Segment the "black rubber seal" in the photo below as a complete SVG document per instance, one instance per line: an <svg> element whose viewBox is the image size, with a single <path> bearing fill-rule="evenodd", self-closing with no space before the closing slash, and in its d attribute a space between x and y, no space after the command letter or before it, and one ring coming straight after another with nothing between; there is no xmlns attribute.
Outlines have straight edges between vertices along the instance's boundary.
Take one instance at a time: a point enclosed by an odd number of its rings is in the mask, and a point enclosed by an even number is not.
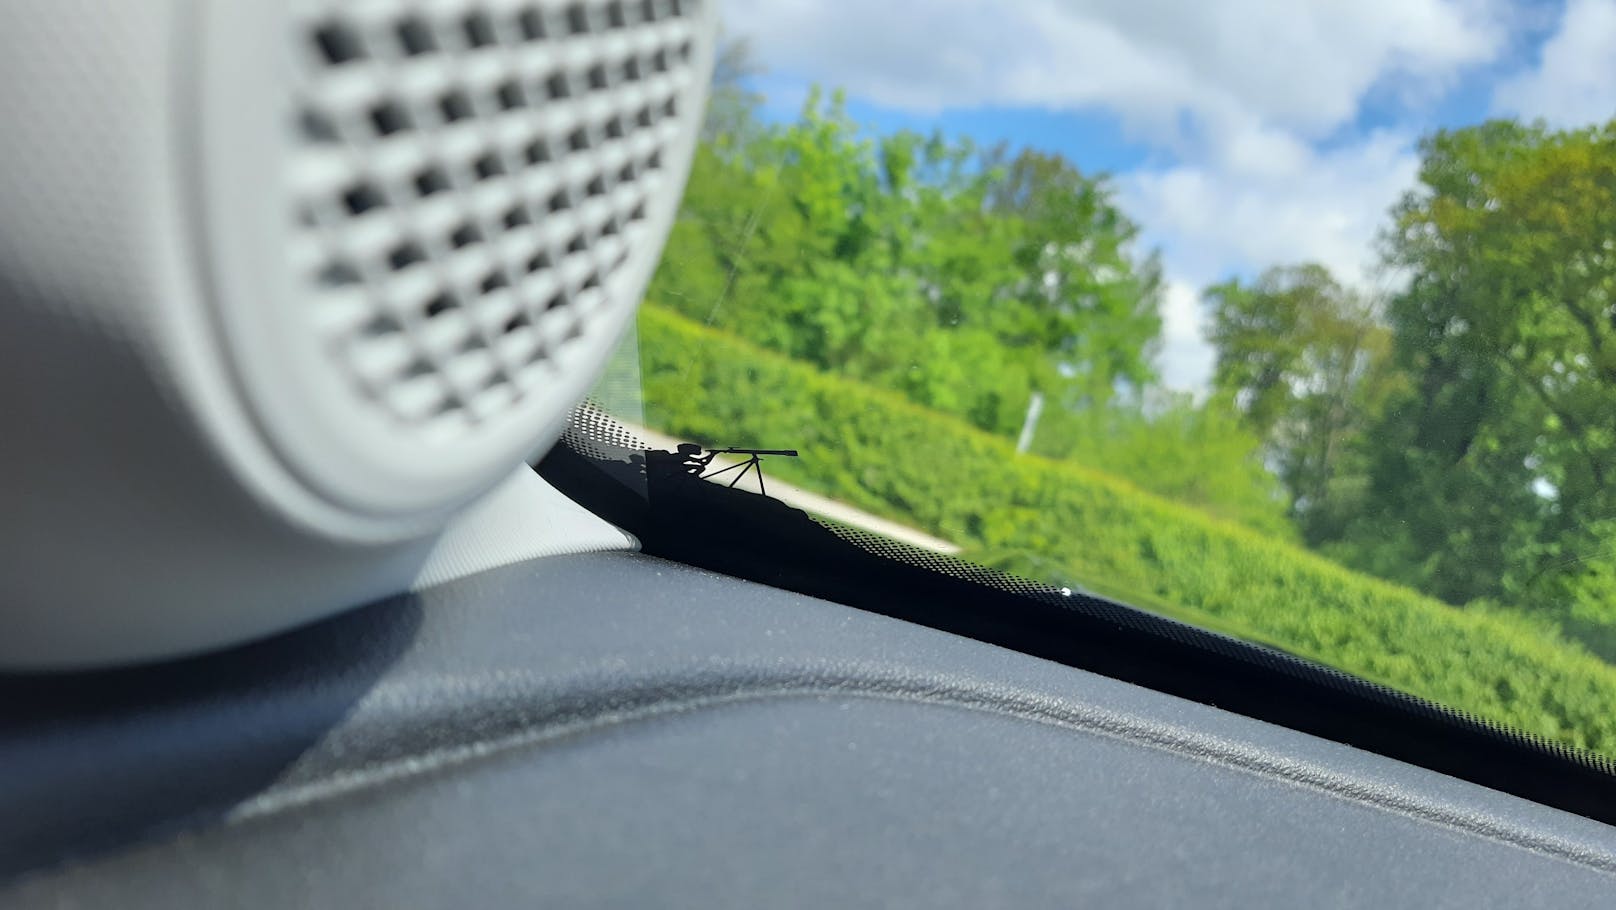
<svg viewBox="0 0 1616 910"><path fill-rule="evenodd" d="M566 495L639 538L648 554L858 608L1076 667L1376 753L1606 823L1616 824L1616 766L1608 760L1484 721L1276 650L1220 635L1091 595L1065 591L868 535L827 525L772 498L699 480L693 474L655 469L677 461L654 452L647 470L647 447L598 412L585 407L537 471Z"/></svg>

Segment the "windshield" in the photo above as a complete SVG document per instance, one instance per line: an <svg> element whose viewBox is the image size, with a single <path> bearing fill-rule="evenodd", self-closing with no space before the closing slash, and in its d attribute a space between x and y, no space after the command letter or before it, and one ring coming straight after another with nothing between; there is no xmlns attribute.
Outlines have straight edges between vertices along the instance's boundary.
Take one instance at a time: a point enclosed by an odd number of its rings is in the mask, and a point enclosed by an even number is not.
<svg viewBox="0 0 1616 910"><path fill-rule="evenodd" d="M675 469L754 486L761 466L769 493L830 521L1278 648L1550 741L1616 755L1616 241L1616 4L1403 0L1394 3L792 2L729 3L710 109L681 212L629 343L598 401L669 452Z"/></svg>

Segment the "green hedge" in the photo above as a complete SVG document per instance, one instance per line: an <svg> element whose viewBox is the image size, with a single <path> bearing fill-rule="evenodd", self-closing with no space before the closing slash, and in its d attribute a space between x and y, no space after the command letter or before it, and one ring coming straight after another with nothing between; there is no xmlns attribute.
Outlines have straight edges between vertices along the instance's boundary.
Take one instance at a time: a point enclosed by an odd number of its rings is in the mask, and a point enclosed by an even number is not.
<svg viewBox="0 0 1616 910"><path fill-rule="evenodd" d="M1353 573L1315 555L1144 492L1127 483L1073 464L1020 455L1005 441L885 392L825 374L654 307L646 307L639 320L647 418L654 427L712 445L799 448L803 458L769 462L771 474L954 541L984 560L1037 573L1042 580L1083 584L1144 606L1269 644L1494 722L1616 757L1616 669L1542 626L1504 611L1465 612L1387 583Z"/></svg>

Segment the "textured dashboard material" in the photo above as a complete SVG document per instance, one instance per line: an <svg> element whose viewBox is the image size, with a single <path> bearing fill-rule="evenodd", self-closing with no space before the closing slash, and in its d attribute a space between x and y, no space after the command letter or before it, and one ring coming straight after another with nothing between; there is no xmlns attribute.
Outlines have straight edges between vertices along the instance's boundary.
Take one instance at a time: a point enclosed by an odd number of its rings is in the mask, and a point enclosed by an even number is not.
<svg viewBox="0 0 1616 910"><path fill-rule="evenodd" d="M624 906L1462 906L1607 906L1616 890L1616 831L1593 822L1393 761L1101 677L843 607L628 554L550 558L485 573L226 655L148 670L54 679L0 679L0 902L8 906L449 906L584 904Z"/></svg>

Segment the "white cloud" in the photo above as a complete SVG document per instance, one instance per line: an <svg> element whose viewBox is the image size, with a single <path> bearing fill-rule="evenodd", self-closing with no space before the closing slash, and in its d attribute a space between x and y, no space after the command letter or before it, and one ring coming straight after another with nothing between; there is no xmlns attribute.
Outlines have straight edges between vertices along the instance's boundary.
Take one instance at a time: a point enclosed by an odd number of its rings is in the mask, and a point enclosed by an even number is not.
<svg viewBox="0 0 1616 910"><path fill-rule="evenodd" d="M1272 264L1317 261L1345 280L1361 284L1371 276L1375 235L1386 222L1387 211L1414 182L1419 161L1408 136L1379 132L1352 143L1322 152L1277 133L1228 140L1225 154L1211 156L1210 160L1127 174L1120 179L1124 208L1145 226L1148 241L1161 245L1171 266L1184 277L1202 282L1220 279L1231 272L1251 272Z"/></svg>
<svg viewBox="0 0 1616 910"><path fill-rule="evenodd" d="M1499 85L1493 96L1496 111L1531 118L1542 118L1557 126L1580 126L1596 122L1602 123L1616 117L1616 0L1569 0L1557 31L1544 43L1538 67L1521 73Z"/></svg>
<svg viewBox="0 0 1616 910"><path fill-rule="evenodd" d="M731 31L750 36L770 68L833 83L877 103L908 110L1010 105L1058 108L1103 107L1120 112L1141 127L1172 127L1184 114L1213 121L1241 113L1308 134L1324 134L1352 117L1363 94L1384 79L1447 81L1458 67L1490 59L1501 43L1500 31L1478 3L1455 0L1221 0L1211 4L1169 0L732 0L725 9Z"/></svg>
<svg viewBox="0 0 1616 910"><path fill-rule="evenodd" d="M1166 285L1161 313L1163 322L1162 341L1158 365L1162 380L1168 387L1184 390L1204 388L1209 382L1215 363L1214 353L1205 342L1205 315L1200 303L1199 290L1195 284L1170 279Z"/></svg>
<svg viewBox="0 0 1616 910"><path fill-rule="evenodd" d="M1165 384L1178 389L1200 389L1209 381L1215 356L1205 341L1198 290L1236 274L1252 274L1272 264L1319 262L1346 282L1367 286L1380 279L1374 272L1374 242L1390 208L1414 182L1419 160L1408 137L1387 133L1372 134L1360 141L1322 152L1275 131L1253 128L1245 135L1228 137L1207 161L1125 174L1119 181L1124 209L1144 226L1144 242L1163 249L1169 284L1162 311L1164 325L1159 367Z"/></svg>

